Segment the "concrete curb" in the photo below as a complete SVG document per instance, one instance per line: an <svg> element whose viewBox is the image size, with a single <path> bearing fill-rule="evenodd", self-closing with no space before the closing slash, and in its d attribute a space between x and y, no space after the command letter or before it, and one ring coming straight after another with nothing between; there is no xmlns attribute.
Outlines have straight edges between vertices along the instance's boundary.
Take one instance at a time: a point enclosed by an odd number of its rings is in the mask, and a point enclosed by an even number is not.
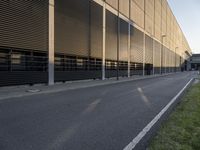
<svg viewBox="0 0 200 150"><path fill-rule="evenodd" d="M121 78L121 80L116 80L110 79L102 81L103 80L95 80L100 82L96 83L93 83L96 81L90 80L84 80L80 81L68 82L61 84L56 84L52 86L45 86L41 84L40 85L28 86L26 85L18 86L4 87L0 88L0 90L2 89L5 91L5 90L9 90L18 88L22 88L22 91L13 93L13 96L12 93L7 93L12 95L1 96L0 98L0 100L4 100L12 98L18 98L28 96L44 94L54 93L66 91L78 89L87 88L91 87L107 85L114 84L122 83L126 82L142 80L155 78L159 77L163 77L174 74L175 73L168 73L170 74L157 75L149 76L145 76L137 78ZM27 91L35 88L39 89L39 92L34 92L32 93ZM55 86L60 86L59 89L55 89ZM82 85L74 85L72 84L77 84L75 83L79 83ZM49 89L49 87L54 87L54 89ZM1 90L0 92L0 96L1 94ZM41 88L45 87L44 88L44 89ZM70 86L72 87L67 87ZM89 84L91 85L88 85Z"/></svg>

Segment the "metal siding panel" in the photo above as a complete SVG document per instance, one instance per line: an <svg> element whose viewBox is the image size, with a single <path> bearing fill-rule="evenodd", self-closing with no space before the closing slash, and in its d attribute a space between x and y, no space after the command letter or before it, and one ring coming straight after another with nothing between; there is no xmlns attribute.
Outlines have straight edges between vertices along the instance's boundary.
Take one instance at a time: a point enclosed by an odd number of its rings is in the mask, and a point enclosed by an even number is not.
<svg viewBox="0 0 200 150"><path fill-rule="evenodd" d="M153 22L152 18L147 15L146 13L145 16L145 31L149 33L151 35L153 35Z"/></svg>
<svg viewBox="0 0 200 150"><path fill-rule="evenodd" d="M117 20L117 16L116 16L107 10L106 13L106 59L112 60L116 60L117 58L117 28L118 30L117 23L118 25Z"/></svg>
<svg viewBox="0 0 200 150"><path fill-rule="evenodd" d="M146 0L130 0L135 3L143 10L144 10L144 1Z"/></svg>
<svg viewBox="0 0 200 150"><path fill-rule="evenodd" d="M42 50L47 51L48 47L48 1L46 0L40 1L42 0L35 0L33 1L0 1L0 16L1 20L0 27L0 46L11 47L26 49Z"/></svg>
<svg viewBox="0 0 200 150"><path fill-rule="evenodd" d="M121 13L128 17L129 17L129 0L120 0L119 3L119 9Z"/></svg>
<svg viewBox="0 0 200 150"><path fill-rule="evenodd" d="M89 54L93 57L98 58L102 58L102 52L103 46L102 48L103 42L103 30L102 32L103 28L103 7L93 2L91 2L91 30L90 28L91 34L90 44L91 54Z"/></svg>
<svg viewBox="0 0 200 150"><path fill-rule="evenodd" d="M131 12L130 16L131 20L135 22L136 24L142 28L144 28L144 10L140 7L137 5L137 3L132 0L131 3Z"/></svg>
<svg viewBox="0 0 200 150"><path fill-rule="evenodd" d="M139 31L139 30L133 27L131 27L131 62L142 63L143 61L143 42L144 44L143 39L144 35L143 32Z"/></svg>
<svg viewBox="0 0 200 150"><path fill-rule="evenodd" d="M113 8L118 9L118 0L106 0L106 4L107 3L113 7Z"/></svg>
<svg viewBox="0 0 200 150"><path fill-rule="evenodd" d="M160 67L161 63L161 56L160 58L161 54L161 47L160 43L159 43L156 41L154 41L154 66L156 67Z"/></svg>
<svg viewBox="0 0 200 150"><path fill-rule="evenodd" d="M146 35L145 40L145 63L148 64L153 64L153 39L150 37Z"/></svg>
<svg viewBox="0 0 200 150"><path fill-rule="evenodd" d="M162 33L161 31L162 35L166 35L166 26L167 20L166 7L167 7L166 4L166 0L162 0L162 17L161 15L162 19ZM166 39L164 42L165 46L166 44Z"/></svg>
<svg viewBox="0 0 200 150"><path fill-rule="evenodd" d="M145 3L145 29L149 34L153 35L154 31L154 0L146 0Z"/></svg>
<svg viewBox="0 0 200 150"><path fill-rule="evenodd" d="M161 40L161 0L155 0L155 37L159 40Z"/></svg>
<svg viewBox="0 0 200 150"><path fill-rule="evenodd" d="M128 23L121 19L120 20L120 48L119 59L122 61L128 61Z"/></svg>
<svg viewBox="0 0 200 150"><path fill-rule="evenodd" d="M65 1L61 0L56 0L55 3L55 51L57 52L61 52L67 54L83 56L88 56L89 54L89 4L89 0L72 0L74 1L68 0Z"/></svg>

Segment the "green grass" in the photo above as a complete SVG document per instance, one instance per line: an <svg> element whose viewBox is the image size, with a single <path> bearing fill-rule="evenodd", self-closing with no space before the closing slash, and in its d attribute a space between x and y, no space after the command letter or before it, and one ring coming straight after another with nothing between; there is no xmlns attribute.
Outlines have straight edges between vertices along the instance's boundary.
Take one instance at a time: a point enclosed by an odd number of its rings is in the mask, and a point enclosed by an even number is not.
<svg viewBox="0 0 200 150"><path fill-rule="evenodd" d="M157 134L153 139L148 149L151 150L200 150L200 85L199 83L192 86L192 87L188 92L181 102L167 120L163 124Z"/></svg>

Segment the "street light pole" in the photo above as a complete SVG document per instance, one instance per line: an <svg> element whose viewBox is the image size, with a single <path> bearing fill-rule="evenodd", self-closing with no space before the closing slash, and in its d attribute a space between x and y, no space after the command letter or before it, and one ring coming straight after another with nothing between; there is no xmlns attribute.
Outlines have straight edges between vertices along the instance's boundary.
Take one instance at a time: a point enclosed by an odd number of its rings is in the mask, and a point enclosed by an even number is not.
<svg viewBox="0 0 200 150"><path fill-rule="evenodd" d="M178 47L176 47L175 50L175 73L176 71L176 49L180 48Z"/></svg>

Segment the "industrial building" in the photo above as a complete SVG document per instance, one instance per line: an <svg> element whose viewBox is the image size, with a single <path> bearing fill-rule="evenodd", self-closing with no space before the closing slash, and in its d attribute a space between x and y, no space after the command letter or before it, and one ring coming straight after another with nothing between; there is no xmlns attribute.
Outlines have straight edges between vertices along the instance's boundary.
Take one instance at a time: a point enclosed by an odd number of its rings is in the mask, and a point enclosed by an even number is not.
<svg viewBox="0 0 200 150"><path fill-rule="evenodd" d="M200 54L193 54L188 61L187 65L187 69L191 71L195 70L198 71L196 70L200 71Z"/></svg>
<svg viewBox="0 0 200 150"><path fill-rule="evenodd" d="M42 83L54 84L54 82L59 82L73 80L96 79L104 79L119 76L146 75L168 73L183 70L187 59L191 54L191 50L185 37L177 21L166 0L50 0L18 1L10 0L8 1L0 1L0 86L10 85Z"/></svg>

